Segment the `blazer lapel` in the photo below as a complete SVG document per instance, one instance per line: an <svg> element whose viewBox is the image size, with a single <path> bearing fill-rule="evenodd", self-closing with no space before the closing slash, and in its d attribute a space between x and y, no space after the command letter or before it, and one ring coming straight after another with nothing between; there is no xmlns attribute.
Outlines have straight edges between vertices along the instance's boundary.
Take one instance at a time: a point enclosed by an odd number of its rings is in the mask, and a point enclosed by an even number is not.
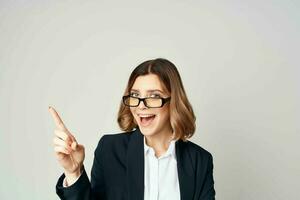
<svg viewBox="0 0 300 200"><path fill-rule="evenodd" d="M132 133L132 134L128 143L127 160L127 178L128 196L128 200L143 200L144 198L144 152L143 137L144 137L138 128Z"/></svg>
<svg viewBox="0 0 300 200"><path fill-rule="evenodd" d="M144 151L143 136L138 127L132 134L128 143L127 160L127 176L128 198L130 200L144 200ZM187 150L186 149L186 144L182 140L178 140L175 144L175 148L177 161L177 166L179 183L181 200L189 200L193 199L195 182L194 169Z"/></svg>
<svg viewBox="0 0 300 200"><path fill-rule="evenodd" d="M194 173L194 169L192 166L191 160L189 159L190 157L187 150L185 149L186 145L184 141L180 140L179 140L175 142L176 153L177 163L178 175L180 191L181 200L192 200L193 198L194 192L195 178Z"/></svg>

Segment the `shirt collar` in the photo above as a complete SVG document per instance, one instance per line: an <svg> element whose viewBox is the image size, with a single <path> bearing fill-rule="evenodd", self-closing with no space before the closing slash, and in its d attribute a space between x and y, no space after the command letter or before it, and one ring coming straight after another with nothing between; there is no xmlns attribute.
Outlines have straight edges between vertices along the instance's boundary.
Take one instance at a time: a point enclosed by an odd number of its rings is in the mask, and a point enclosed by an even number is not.
<svg viewBox="0 0 300 200"><path fill-rule="evenodd" d="M167 150L163 156L161 157L165 157L169 155L170 155L175 158L176 158L175 144L176 140L171 140L171 141ZM146 143L145 135L143 139L144 143L144 155L146 155L152 151L154 156L155 153L152 147L148 146Z"/></svg>

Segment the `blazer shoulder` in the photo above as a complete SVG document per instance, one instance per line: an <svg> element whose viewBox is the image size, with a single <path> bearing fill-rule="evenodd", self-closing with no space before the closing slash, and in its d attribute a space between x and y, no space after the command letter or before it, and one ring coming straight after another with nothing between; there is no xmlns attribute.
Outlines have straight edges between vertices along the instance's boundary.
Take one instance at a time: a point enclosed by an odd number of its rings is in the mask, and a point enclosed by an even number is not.
<svg viewBox="0 0 300 200"><path fill-rule="evenodd" d="M212 159L212 154L210 152L199 145L191 141L187 140L188 141L183 142L188 150L190 154L203 157L205 158Z"/></svg>
<svg viewBox="0 0 300 200"><path fill-rule="evenodd" d="M101 140L105 140L109 142L113 142L118 141L127 140L128 138L132 133L133 132L121 132L121 133L105 134L99 139Z"/></svg>
<svg viewBox="0 0 300 200"><path fill-rule="evenodd" d="M111 149L122 149L122 147L126 147L128 143L131 133L132 135L132 130L131 132L126 132L110 134L105 134L99 139L98 144L96 150L96 151L100 151L100 149L106 149L104 150Z"/></svg>

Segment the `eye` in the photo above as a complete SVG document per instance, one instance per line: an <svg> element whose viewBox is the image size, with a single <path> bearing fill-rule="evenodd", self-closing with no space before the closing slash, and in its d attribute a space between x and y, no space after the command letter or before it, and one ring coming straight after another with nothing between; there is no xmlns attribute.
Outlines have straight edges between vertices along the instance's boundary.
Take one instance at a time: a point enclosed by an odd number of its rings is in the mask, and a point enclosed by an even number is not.
<svg viewBox="0 0 300 200"><path fill-rule="evenodd" d="M139 94L135 92L132 92L131 91L130 96L134 97L138 97L139 95Z"/></svg>
<svg viewBox="0 0 300 200"><path fill-rule="evenodd" d="M148 97L155 98L161 98L161 95L159 94L152 94Z"/></svg>

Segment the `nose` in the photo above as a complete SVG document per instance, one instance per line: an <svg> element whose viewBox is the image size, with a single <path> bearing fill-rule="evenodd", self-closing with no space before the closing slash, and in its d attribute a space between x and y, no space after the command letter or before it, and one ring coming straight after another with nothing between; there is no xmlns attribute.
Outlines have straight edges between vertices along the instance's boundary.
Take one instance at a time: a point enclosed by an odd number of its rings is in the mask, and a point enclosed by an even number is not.
<svg viewBox="0 0 300 200"><path fill-rule="evenodd" d="M146 109L147 108L144 103L144 101L140 101L139 105L138 106L139 109Z"/></svg>

